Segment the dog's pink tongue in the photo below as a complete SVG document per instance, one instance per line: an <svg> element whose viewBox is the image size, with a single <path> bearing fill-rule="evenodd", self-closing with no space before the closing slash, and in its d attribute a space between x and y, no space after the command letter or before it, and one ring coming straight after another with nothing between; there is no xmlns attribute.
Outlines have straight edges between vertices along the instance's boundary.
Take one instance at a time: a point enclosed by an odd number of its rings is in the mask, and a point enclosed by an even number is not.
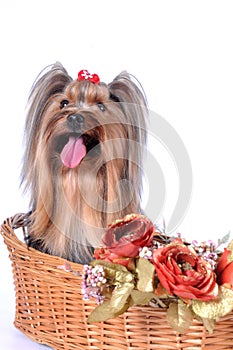
<svg viewBox="0 0 233 350"><path fill-rule="evenodd" d="M82 137L78 138L73 137L75 136L70 136L68 142L64 147L60 155L62 161L65 166L69 168L73 168L77 167L86 154L86 148L84 144L83 145L83 141Z"/></svg>

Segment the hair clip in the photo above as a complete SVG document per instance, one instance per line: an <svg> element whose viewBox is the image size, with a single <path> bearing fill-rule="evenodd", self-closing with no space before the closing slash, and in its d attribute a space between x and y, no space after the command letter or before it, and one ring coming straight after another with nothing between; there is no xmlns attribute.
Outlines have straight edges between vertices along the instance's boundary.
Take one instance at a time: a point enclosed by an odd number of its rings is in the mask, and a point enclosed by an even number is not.
<svg viewBox="0 0 233 350"><path fill-rule="evenodd" d="M86 70L82 70L78 73L78 77L77 80L79 81L84 80L88 80L96 84L98 84L100 81L100 79L98 75L96 74L92 74L90 73Z"/></svg>

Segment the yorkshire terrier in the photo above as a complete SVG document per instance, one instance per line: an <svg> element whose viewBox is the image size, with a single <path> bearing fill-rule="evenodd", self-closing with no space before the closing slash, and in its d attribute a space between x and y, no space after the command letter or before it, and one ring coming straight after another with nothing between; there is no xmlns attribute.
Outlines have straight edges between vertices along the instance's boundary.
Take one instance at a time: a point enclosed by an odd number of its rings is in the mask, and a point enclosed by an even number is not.
<svg viewBox="0 0 233 350"><path fill-rule="evenodd" d="M25 185L25 189L30 191L31 199L30 205L32 210L29 227L28 245L48 254L59 256L74 262L88 263L92 257L93 247L100 245L102 233L111 222L133 212L141 213L142 165L143 154L146 142L148 109L146 99L143 90L137 80L126 72L122 72L108 85L100 81L98 74L91 74L85 70L79 72L77 80L73 80L61 64L57 63L46 68L39 76L32 87L28 103L28 110L25 131L25 150L22 173L22 181Z"/></svg>

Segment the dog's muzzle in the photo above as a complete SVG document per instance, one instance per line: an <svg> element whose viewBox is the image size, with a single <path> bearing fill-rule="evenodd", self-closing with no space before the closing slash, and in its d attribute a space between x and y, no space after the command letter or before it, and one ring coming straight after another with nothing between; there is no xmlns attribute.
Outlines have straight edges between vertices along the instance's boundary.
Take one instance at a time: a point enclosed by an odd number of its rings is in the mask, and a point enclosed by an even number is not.
<svg viewBox="0 0 233 350"><path fill-rule="evenodd" d="M66 124L70 132L64 134L59 137L56 144L56 151L60 154L60 158L64 166L71 169L77 167L88 152L93 151L90 153L92 157L97 155L99 151L99 141L98 132L94 129L85 131L85 123L84 116L78 113L68 115L66 120Z"/></svg>
<svg viewBox="0 0 233 350"><path fill-rule="evenodd" d="M72 114L67 117L67 124L70 129L75 132L80 131L80 130L83 126L84 122L84 117L80 114Z"/></svg>

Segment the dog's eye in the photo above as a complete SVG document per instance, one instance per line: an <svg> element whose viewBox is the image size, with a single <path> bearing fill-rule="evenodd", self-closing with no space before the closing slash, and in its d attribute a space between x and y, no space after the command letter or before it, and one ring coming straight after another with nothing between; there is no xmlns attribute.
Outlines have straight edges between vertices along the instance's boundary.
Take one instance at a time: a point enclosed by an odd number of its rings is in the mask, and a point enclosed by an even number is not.
<svg viewBox="0 0 233 350"><path fill-rule="evenodd" d="M69 103L69 101L65 99L61 101L60 104L60 108L62 109L68 105Z"/></svg>
<svg viewBox="0 0 233 350"><path fill-rule="evenodd" d="M97 104L100 110L103 112L107 109L106 108L104 104L100 102L97 103Z"/></svg>

